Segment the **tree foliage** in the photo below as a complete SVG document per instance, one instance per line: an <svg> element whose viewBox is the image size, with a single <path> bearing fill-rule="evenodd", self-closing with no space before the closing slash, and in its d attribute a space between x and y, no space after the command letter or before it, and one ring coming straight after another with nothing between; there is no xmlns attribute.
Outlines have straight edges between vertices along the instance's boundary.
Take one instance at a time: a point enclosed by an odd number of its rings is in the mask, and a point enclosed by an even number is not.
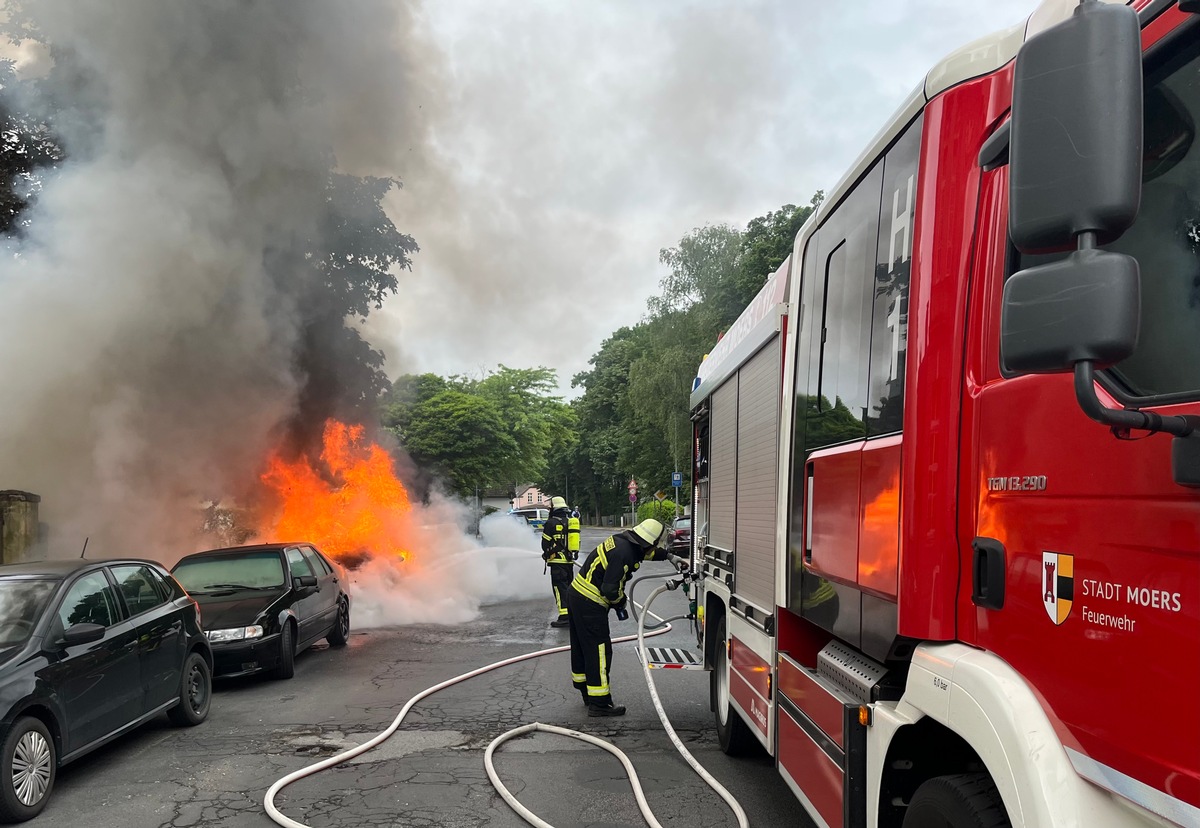
<svg viewBox="0 0 1200 828"><path fill-rule="evenodd" d="M30 83L17 80L13 60L0 60L0 235L18 234L28 222L24 212L40 190L43 172L63 161L64 153L49 123L24 111L19 102L20 91Z"/></svg>
<svg viewBox="0 0 1200 828"><path fill-rule="evenodd" d="M675 247L662 249L659 261L666 267L658 295L650 300L650 314L635 326L618 329L591 359L591 368L572 379L583 395L572 403L579 422L579 441L571 450L553 454L550 465L553 480L572 479L573 498L594 516L627 510L626 485L632 476L647 491L669 487L672 470L689 476L692 439L689 404L692 381L704 356L791 252L796 234L824 197L819 191L807 206L785 205L751 221L744 231L723 223L690 230ZM681 492L690 501L690 487Z"/></svg>
<svg viewBox="0 0 1200 828"><path fill-rule="evenodd" d="M675 519L677 507L676 503L669 499L662 500L650 499L638 506L636 511L638 522L649 519L657 519L669 528Z"/></svg>
<svg viewBox="0 0 1200 828"><path fill-rule="evenodd" d="M401 446L421 468L436 475L451 490L467 496L477 489L543 481L546 475L550 457L569 454L578 440L576 412L553 393L557 385L556 372L547 368L518 369L502 366L480 379L457 376L445 378L431 374L407 375L398 378L382 401L381 422L396 438Z"/></svg>

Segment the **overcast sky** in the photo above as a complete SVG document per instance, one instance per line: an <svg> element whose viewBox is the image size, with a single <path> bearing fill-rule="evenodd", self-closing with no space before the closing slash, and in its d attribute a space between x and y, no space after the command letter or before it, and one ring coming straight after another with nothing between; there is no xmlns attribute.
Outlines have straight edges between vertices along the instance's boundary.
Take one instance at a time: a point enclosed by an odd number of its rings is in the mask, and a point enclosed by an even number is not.
<svg viewBox="0 0 1200 828"><path fill-rule="evenodd" d="M411 90L420 114L401 189L388 203L398 225L422 246L400 290L367 324L369 337L388 354L388 372L479 373L500 363L520 367L542 364L557 369L564 389L612 330L641 320L662 272L657 253L703 223L729 222L742 228L752 218L787 203L806 204L817 189L829 189L935 61L971 40L1022 21L1037 0L869 0L831 3L812 0L578 0L429 0L421 13L424 35L410 46L421 67Z"/></svg>

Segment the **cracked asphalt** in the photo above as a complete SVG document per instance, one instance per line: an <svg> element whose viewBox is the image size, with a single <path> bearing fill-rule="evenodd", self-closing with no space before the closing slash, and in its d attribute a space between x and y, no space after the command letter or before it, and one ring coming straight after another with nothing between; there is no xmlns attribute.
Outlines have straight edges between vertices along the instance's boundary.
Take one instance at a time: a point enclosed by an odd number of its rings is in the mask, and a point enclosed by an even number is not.
<svg viewBox="0 0 1200 828"><path fill-rule="evenodd" d="M445 627L428 625L354 632L346 649L318 646L297 657L295 678L287 681L253 678L217 682L209 719L194 729L174 729L164 717L60 770L52 802L32 825L99 828L268 828L274 824L262 811L263 794L276 778L371 738L387 727L409 698L430 685L497 660L568 642L567 631L548 628L553 608L547 579L546 599L490 606L472 623ZM570 683L568 654L555 654L494 671L445 690L417 704L393 738L354 760L293 784L276 801L285 815L318 828L361 826L525 826L491 787L483 766L484 748L500 732L537 720L608 738L630 755L661 824L692 828L737 825L727 808L678 756L659 724L631 644L619 644L614 659L612 681L615 700L630 709L621 719L589 719ZM500 776L525 805L555 826L597 828L643 824L619 762L601 750L564 737L541 733L508 742L496 754ZM711 723L706 673L659 670L654 674L668 713L679 734L700 761L742 802L754 826L812 825L768 758L731 759L720 753ZM682 593L669 593L655 602L655 612L677 614L686 608ZM685 622L655 642L686 646L695 641ZM613 619L614 635L636 631L632 621L622 624ZM603 539L599 530L585 531L585 544ZM664 564L647 564L641 573L668 571ZM636 597L650 593L643 584Z"/></svg>

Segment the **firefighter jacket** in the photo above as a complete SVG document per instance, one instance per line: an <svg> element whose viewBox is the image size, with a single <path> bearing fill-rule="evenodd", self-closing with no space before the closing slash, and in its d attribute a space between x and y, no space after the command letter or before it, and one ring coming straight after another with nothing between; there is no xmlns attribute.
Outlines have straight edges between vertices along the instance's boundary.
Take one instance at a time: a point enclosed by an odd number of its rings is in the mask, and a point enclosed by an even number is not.
<svg viewBox="0 0 1200 828"><path fill-rule="evenodd" d="M543 559L552 564L570 564L573 558L569 550L568 518L566 510L558 509L551 512L549 517L543 526L541 546Z"/></svg>
<svg viewBox="0 0 1200 828"><path fill-rule="evenodd" d="M572 582L572 589L590 600L606 608L623 608L626 602L625 584L629 576L638 569L644 560L665 560L668 554L666 549L649 549L629 530L609 537L588 556Z"/></svg>

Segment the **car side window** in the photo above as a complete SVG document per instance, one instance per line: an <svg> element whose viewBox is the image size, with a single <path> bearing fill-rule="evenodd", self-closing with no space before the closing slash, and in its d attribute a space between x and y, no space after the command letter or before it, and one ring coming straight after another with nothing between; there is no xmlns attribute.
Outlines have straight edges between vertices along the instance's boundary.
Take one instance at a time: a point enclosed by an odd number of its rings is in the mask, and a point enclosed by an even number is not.
<svg viewBox="0 0 1200 828"><path fill-rule="evenodd" d="M290 577L295 577L310 576L314 574L298 548L287 548L286 555L288 561Z"/></svg>
<svg viewBox="0 0 1200 828"><path fill-rule="evenodd" d="M81 623L94 623L108 628L117 622L119 615L115 594L103 572L92 572L78 579L69 589L59 609L58 615L64 630Z"/></svg>
<svg viewBox="0 0 1200 828"><path fill-rule="evenodd" d="M135 616L164 604L163 587L155 585L156 576L149 567L135 565L111 566L112 573L131 616Z"/></svg>
<svg viewBox="0 0 1200 828"><path fill-rule="evenodd" d="M310 547L301 547L301 551L311 567L314 573L320 577L331 574L332 570L320 555Z"/></svg>

